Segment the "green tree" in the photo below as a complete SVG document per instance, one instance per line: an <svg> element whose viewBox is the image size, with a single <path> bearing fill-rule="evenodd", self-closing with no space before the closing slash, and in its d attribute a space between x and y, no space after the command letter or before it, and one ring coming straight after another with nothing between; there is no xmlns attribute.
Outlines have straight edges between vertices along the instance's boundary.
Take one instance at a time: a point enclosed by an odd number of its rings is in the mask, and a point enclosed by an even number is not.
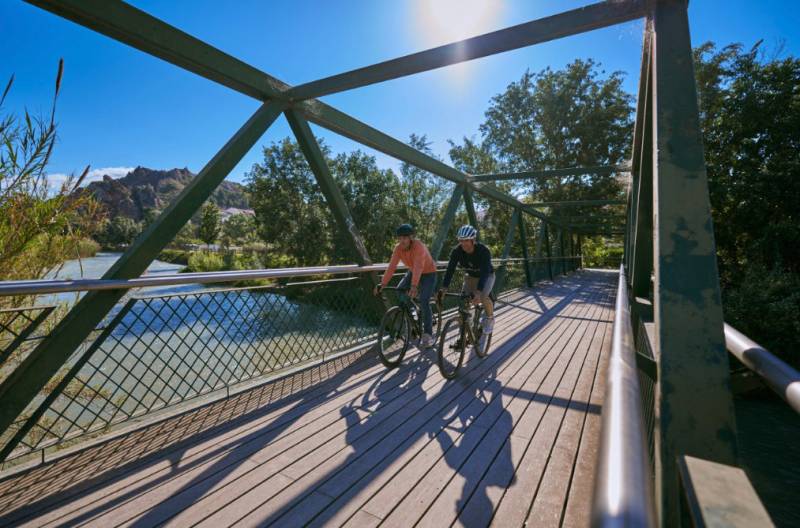
<svg viewBox="0 0 800 528"><path fill-rule="evenodd" d="M348 154L340 154L329 162L332 173L342 193L354 222L358 228L368 252L373 260L378 261L388 260L395 243L394 228L407 220L403 212L403 202L405 197L401 191L400 183L394 171L379 169L374 157L357 150ZM344 237L349 235L334 227L334 260L338 262L353 262L354 256L346 249L349 245Z"/></svg>
<svg viewBox="0 0 800 528"><path fill-rule="evenodd" d="M246 175L247 186L251 205L255 212L258 234L268 247L269 261L276 260L275 254L290 257L296 265L315 265L329 262L332 251L331 224L330 213L308 164L297 144L286 137L282 142L272 144L263 148L263 161L254 165ZM327 158L328 151L324 144L320 146Z"/></svg>
<svg viewBox="0 0 800 528"><path fill-rule="evenodd" d="M101 244L107 247L115 248L130 245L141 232L142 228L141 224L128 217L120 216L115 216L113 219L105 221L102 228L99 232L96 237Z"/></svg>
<svg viewBox="0 0 800 528"><path fill-rule="evenodd" d="M222 225L222 231L223 237L229 245L235 244L242 245L255 241L257 236L256 231L256 225L255 218L246 214L237 214L229 217Z"/></svg>
<svg viewBox="0 0 800 528"><path fill-rule="evenodd" d="M413 165L403 162L400 169L401 175L400 189L401 197L400 202L404 209L402 213L402 222L408 222L416 228L417 236L427 244L432 243L454 185L446 180L423 170ZM416 149L429 155L435 157L431 149L431 144L425 135L411 134L408 144Z"/></svg>
<svg viewBox="0 0 800 528"><path fill-rule="evenodd" d="M88 166L79 178L70 177L55 187L48 179L47 169L57 138L55 116L56 106L63 70L63 60L59 64L53 101L48 115L39 117L26 111L19 113L8 112L4 107L5 100L13 85L14 77L9 80L0 98L0 280L38 279L67 259L79 257L81 238L92 233L100 217L97 203L89 197L75 193L88 171ZM26 298L4 297L0 299L0 308L13 307L29 302Z"/></svg>
<svg viewBox="0 0 800 528"><path fill-rule="evenodd" d="M768 348L800 365L800 348L797 337L800 333L800 297L796 294L800 279L800 111L800 60L794 57L765 59L758 44L747 51L738 43L719 49L712 43L706 43L695 49L695 63L704 145L725 315L726 320Z"/></svg>
<svg viewBox="0 0 800 528"><path fill-rule="evenodd" d="M212 203L208 202L202 206L200 224L198 230L198 235L200 239L208 245L213 244L218 238L221 230L220 223L220 212L218 207Z"/></svg>

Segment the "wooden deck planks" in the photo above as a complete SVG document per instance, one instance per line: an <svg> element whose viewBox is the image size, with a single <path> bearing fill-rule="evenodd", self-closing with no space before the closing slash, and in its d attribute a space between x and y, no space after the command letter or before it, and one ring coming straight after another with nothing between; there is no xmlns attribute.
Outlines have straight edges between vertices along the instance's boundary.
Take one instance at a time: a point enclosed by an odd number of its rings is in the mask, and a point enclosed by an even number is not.
<svg viewBox="0 0 800 528"><path fill-rule="evenodd" d="M64 481L62 491L10 512L0 511L0 523L36 526L74 525L107 526L201 525L206 526L304 526L444 526L449 524L515 526L586 526L588 519L610 335L616 273L581 272L544 286L533 295L523 292L498 309L492 353L482 361L470 355L456 380L445 382L438 373L434 353L414 351L399 369L387 371L373 358L364 358L341 369L327 370L324 366L280 384L287 398L271 396L261 409L255 404L260 395L235 395L250 414L223 427L203 430L183 445L170 446L153 456L83 482ZM0 504L16 505L22 496L9 480L0 483ZM229 409L233 404L222 402L217 408ZM20 474L18 482L33 478Z"/></svg>

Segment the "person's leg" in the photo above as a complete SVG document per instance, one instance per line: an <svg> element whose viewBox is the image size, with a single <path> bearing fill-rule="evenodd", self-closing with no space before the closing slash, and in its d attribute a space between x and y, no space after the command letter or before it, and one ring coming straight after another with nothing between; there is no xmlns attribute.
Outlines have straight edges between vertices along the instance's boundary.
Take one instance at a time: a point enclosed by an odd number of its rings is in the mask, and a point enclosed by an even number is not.
<svg viewBox="0 0 800 528"><path fill-rule="evenodd" d="M423 326L423 330L425 334L432 335L432 311L430 305L430 300L434 292L436 281L436 273L430 273L428 274L423 274L421 277L418 290L418 295L422 314Z"/></svg>
<svg viewBox="0 0 800 528"><path fill-rule="evenodd" d="M493 305L491 298L491 294L495 281L495 275L492 273L486 281L483 289L481 292L481 298L485 314L483 322L483 331L488 334L492 333L494 324Z"/></svg>
<svg viewBox="0 0 800 528"><path fill-rule="evenodd" d="M484 285L484 287L481 293L481 298L485 313L488 318L493 317L493 303L491 299L491 294L495 281L495 275L491 274L487 279Z"/></svg>

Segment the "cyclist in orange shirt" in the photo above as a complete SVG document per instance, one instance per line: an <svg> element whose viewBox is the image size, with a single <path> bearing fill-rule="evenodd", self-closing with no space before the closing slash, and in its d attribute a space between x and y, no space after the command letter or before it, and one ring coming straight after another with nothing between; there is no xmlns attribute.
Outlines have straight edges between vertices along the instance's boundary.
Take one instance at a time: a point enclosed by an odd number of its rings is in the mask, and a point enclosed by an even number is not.
<svg viewBox="0 0 800 528"><path fill-rule="evenodd" d="M404 224L395 229L398 243L394 249L389 265L383 276L381 284L375 286L374 294L378 295L382 288L386 286L396 270L397 265L401 262L410 269L397 286L402 289L408 288L410 297L419 299L423 325L423 331L421 346L426 347L433 346L434 342L432 334L432 312L430 306L430 300L434 292L436 281L436 266L426 245L414 237L414 228L409 224Z"/></svg>

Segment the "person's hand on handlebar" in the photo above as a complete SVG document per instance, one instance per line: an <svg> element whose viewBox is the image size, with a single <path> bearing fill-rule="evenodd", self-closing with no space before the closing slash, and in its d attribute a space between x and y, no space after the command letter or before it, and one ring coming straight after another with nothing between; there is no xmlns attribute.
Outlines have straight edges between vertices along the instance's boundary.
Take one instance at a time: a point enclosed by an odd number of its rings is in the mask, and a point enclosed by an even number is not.
<svg viewBox="0 0 800 528"><path fill-rule="evenodd" d="M446 292L446 288L441 288L437 291L436 298L438 304L442 304Z"/></svg>
<svg viewBox="0 0 800 528"><path fill-rule="evenodd" d="M417 286L415 285L411 285L411 286L408 293L410 298L415 299L417 298L418 290Z"/></svg>
<svg viewBox="0 0 800 528"><path fill-rule="evenodd" d="M380 284L376 284L373 290L373 295L375 296L379 296L383 288L384 287Z"/></svg>
<svg viewBox="0 0 800 528"><path fill-rule="evenodd" d="M472 292L470 302L474 305L476 305L481 304L481 296L478 295L474 292Z"/></svg>

